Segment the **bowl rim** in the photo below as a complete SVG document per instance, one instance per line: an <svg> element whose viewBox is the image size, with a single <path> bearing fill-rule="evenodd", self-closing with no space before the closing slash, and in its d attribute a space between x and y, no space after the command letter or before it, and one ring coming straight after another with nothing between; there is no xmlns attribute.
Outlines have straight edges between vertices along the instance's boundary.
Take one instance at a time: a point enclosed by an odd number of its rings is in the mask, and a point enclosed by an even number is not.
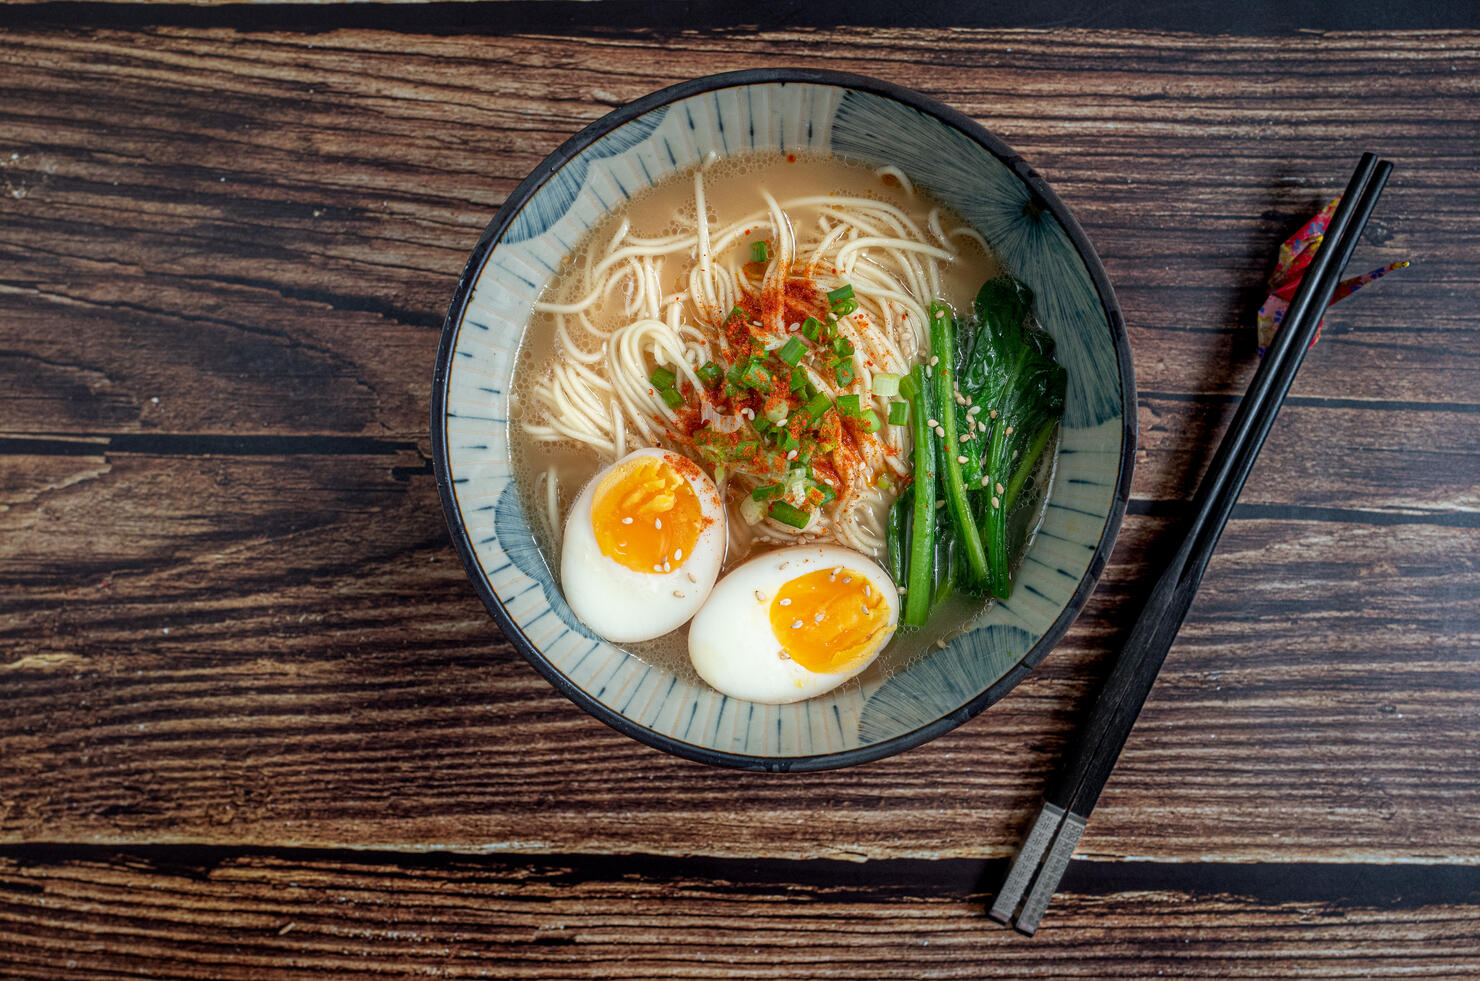
<svg viewBox="0 0 1480 981"><path fill-rule="evenodd" d="M562 694L591 715L620 732L650 746L692 761L751 771L798 772L837 768L874 761L928 742L966 722L1010 692L1046 657L1081 611L1100 576L1117 539L1129 497L1137 440L1137 398L1131 354L1123 315L1102 262L1077 220L1048 184L1015 150L967 115L901 85L854 73L792 67L741 70L705 76L660 89L626 104L593 121L546 156L506 199L480 236L462 272L442 327L433 380L430 430L435 477L452 540L478 596L509 642ZM661 106L707 92L750 85L783 83L809 84L850 89L890 99L935 118L967 136L1005 164L1044 203L1063 228L1088 271L1110 326L1121 381L1122 449L1116 487L1103 531L1087 569L1069 600L1049 628L1010 671L959 708L930 723L882 741L842 751L791 757L771 757L727 752L684 742L644 727L595 699L561 673L520 630L491 586L472 547L454 491L447 450L446 403L451 360L459 330L476 282L495 247L522 209L555 173L600 137Z"/></svg>

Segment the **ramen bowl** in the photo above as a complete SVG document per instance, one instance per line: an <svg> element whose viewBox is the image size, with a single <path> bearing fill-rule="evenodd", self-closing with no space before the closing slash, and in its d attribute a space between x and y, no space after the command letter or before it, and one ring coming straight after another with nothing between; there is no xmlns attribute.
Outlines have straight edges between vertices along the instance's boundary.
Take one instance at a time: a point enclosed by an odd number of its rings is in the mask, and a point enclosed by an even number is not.
<svg viewBox="0 0 1480 981"><path fill-rule="evenodd" d="M1046 182L1016 153L972 119L909 90L862 76L807 70L758 70L711 76L664 89L608 114L559 147L518 186L483 233L465 268L444 325L435 371L431 425L436 475L452 537L477 592L512 645L572 702L628 736L691 760L757 770L811 770L870 761L918 745L968 720L1011 690L1042 660L1082 608L1112 547L1126 505L1135 441L1134 382L1124 323L1104 269L1078 224ZM1010 599L994 601L949 642L903 664L870 667L854 682L801 702L776 706L726 697L689 673L652 664L598 637L573 615L531 530L538 502L523 500L511 466L510 392L515 360L536 301L574 245L619 202L713 153L721 157L766 150L824 153L878 167L895 166L980 231L1005 269L1034 289L1038 323L1054 337L1068 381L1056 470L1039 528L1023 557Z"/></svg>

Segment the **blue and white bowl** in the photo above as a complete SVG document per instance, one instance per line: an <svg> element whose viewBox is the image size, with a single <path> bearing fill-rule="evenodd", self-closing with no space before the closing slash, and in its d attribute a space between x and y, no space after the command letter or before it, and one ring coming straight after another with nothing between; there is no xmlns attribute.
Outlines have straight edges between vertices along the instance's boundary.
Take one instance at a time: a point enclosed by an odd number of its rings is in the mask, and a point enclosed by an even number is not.
<svg viewBox="0 0 1480 981"><path fill-rule="evenodd" d="M466 266L444 326L436 365L431 423L437 479L454 541L480 597L513 645L573 702L627 735L689 759L750 769L795 770L828 768L872 760L918 745L959 725L1007 693L1038 664L1080 611L1112 547L1129 494L1135 438L1135 398L1131 359L1121 314L1102 265L1070 212L1026 162L978 123L917 93L874 79L841 73L790 69L743 71L698 79L649 95L596 121L551 154L511 195L481 237ZM725 697L699 681L651 666L596 637L571 614L530 531L531 502L521 500L510 469L509 389L517 350L535 299L581 236L620 201L713 152L723 156L762 149L820 151L876 166L895 165L970 222L994 248L1005 267L1035 290L1039 322L1054 338L1069 379L1058 466L1041 527L1024 559L1011 600L994 603L951 645L890 674L870 668L856 684L794 705L773 706Z"/></svg>

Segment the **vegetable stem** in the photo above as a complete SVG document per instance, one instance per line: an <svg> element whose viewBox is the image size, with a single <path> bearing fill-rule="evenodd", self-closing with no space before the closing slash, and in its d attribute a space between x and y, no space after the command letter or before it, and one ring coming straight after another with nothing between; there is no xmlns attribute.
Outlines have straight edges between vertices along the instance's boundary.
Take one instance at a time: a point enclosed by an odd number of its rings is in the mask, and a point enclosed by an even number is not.
<svg viewBox="0 0 1480 981"><path fill-rule="evenodd" d="M903 620L907 625L923 626L928 616L933 589L935 508L936 496L936 451L934 431L926 424L929 418L930 388L924 365L917 365L913 371L911 392L914 445L913 450L913 511L909 557L907 590Z"/></svg>
<svg viewBox="0 0 1480 981"><path fill-rule="evenodd" d="M946 504L963 550L971 580L979 583L987 579L987 558L979 531L971 515L961 466L957 453L958 440L956 404L954 319L949 307L936 301L930 305L930 337L932 354L938 361L935 372L936 404L940 426L943 431L940 450L942 473Z"/></svg>

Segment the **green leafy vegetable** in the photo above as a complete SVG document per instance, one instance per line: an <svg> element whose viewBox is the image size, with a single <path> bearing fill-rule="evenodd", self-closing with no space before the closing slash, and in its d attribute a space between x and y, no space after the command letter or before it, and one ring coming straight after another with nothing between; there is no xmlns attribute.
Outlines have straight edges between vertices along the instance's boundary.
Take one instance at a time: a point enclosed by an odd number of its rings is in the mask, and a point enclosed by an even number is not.
<svg viewBox="0 0 1480 981"><path fill-rule="evenodd" d="M976 421L991 428L982 464L983 485L979 494L991 592L1006 599L1011 593L1010 567L1012 555L1023 543L1008 544L1006 534L1009 511L1026 479L1034 470L1063 415L1067 375L1053 357L1054 340L1028 319L1034 296L1026 285L1007 275L985 283L975 300L978 327L960 383L961 391L983 408Z"/></svg>

